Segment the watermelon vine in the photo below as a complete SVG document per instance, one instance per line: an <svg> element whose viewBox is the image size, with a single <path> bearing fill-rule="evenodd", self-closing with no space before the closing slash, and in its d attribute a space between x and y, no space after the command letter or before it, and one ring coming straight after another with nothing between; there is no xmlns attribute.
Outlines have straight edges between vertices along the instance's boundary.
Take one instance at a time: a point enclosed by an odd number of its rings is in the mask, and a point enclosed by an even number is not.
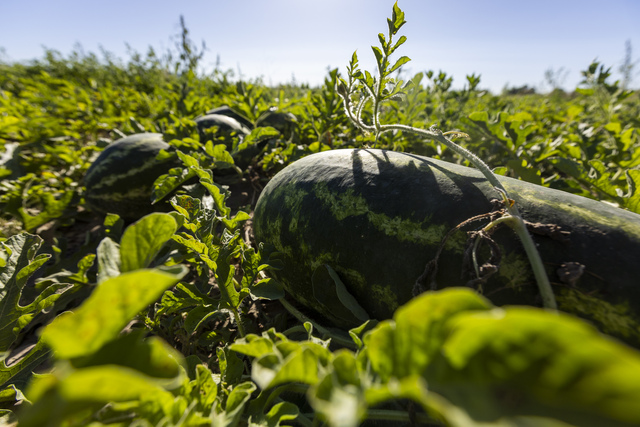
<svg viewBox="0 0 640 427"><path fill-rule="evenodd" d="M392 18L387 20L388 26L388 39L381 32L378 36L382 49L372 46L377 65L377 78L368 71L359 70L357 53L354 52L347 68L347 80L340 78L337 84L337 91L343 100L345 113L358 128L367 133L374 133L376 143L382 133L393 131L401 131L415 134L437 141L464 158L476 167L499 193L504 207L504 214L484 227L479 238L495 226L503 223L511 227L520 238L532 268L544 306L551 309L557 309L557 303L540 255L521 215L506 189L486 163L473 153L452 141L447 135L454 137L468 137L466 133L454 131L444 133L433 125L429 130L401 124L381 124L380 119L380 111L382 103L402 96L412 85L412 80L406 84L401 80L389 77L411 59L403 55L393 65L388 58L408 39L403 34L394 45L392 40L405 23L404 14L396 2L393 7ZM367 124L364 119L363 110L368 103L372 103L372 124Z"/></svg>

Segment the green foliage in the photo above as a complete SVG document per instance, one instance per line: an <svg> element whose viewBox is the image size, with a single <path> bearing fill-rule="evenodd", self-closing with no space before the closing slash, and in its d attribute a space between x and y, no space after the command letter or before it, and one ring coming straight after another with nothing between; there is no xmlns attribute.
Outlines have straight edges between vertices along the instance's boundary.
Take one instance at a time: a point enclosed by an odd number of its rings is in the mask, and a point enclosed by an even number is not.
<svg viewBox="0 0 640 427"><path fill-rule="evenodd" d="M553 424L552 419L579 425L631 425L640 421L640 413L636 404L640 392L636 376L640 374L640 353L604 337L591 326L574 318L531 308L495 308L471 290L452 288L444 291L423 294L398 310L393 319L379 324L364 336L364 345L356 354L344 349L331 352L324 342L313 339L294 343L272 329L260 335L250 335L232 345L231 349L252 358L252 380L265 392L294 384L304 384L309 402L323 419L331 425L357 425L368 416L401 419L402 415L391 411L379 413L375 408L387 401L403 398L415 400L428 415L449 425L478 425L499 421L508 425L530 422Z"/></svg>
<svg viewBox="0 0 640 427"><path fill-rule="evenodd" d="M26 426L123 425L337 425L354 426L366 419L400 423L460 425L632 425L640 423L637 406L640 365L638 353L606 337L579 320L535 309L497 308L469 290L458 289L424 295L398 310L392 321L369 321L330 268L317 270L318 294L339 300L349 315L365 323L346 335L307 318L286 301L283 289L268 273L282 266L276 254L251 239L251 215L259 191L278 170L309 153L371 144L466 164L452 149L402 129L380 132L386 122L428 129L432 126L470 134L460 144L478 154L496 172L608 202L640 214L640 96L612 80L611 69L596 61L583 72L584 81L573 93L494 95L482 89L480 75L467 75L464 88L456 90L453 77L442 71L405 76L403 68L410 58L389 59L407 39L398 33L407 20L396 3L373 52L378 75L358 69L358 55L353 54L344 80L334 68L319 88L291 85L270 88L258 81L231 81L232 72L217 69L206 75L199 66L206 46L197 47L182 18L174 47L167 53L130 51L125 62L104 51L101 57L78 49L66 57L50 49L31 63L0 63L0 399L2 420ZM158 132L176 151L180 166L157 178L150 204L171 195L172 212L151 214L130 225L112 215L100 219L85 209L83 178L90 164L112 140L139 132ZM250 134L225 134L212 127L205 141L200 139L195 119L224 104L248 119ZM340 95L350 94L350 109L363 125L361 130L350 126Z"/></svg>

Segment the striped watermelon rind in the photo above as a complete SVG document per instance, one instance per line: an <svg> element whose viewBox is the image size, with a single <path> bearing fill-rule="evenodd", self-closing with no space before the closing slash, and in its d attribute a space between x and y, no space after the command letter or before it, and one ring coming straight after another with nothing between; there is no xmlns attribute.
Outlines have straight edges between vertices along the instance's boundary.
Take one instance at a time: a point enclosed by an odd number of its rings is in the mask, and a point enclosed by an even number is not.
<svg viewBox="0 0 640 427"><path fill-rule="evenodd" d="M446 233L465 220L490 211L495 207L488 200L499 196L478 170L412 154L372 149L344 149L313 154L291 164L276 175L263 190L255 209L253 223L256 240L278 251L284 268L272 272L292 297L337 325L346 328L358 326L357 319L350 319L338 302L328 271L335 271L348 291L369 316L379 320L390 318L395 310L413 297L414 284L434 257ZM640 215L583 197L500 176L525 218L544 232L541 224L555 224L570 235L534 234L561 310L589 319L605 332L640 348L640 293L637 257L640 252ZM518 304L539 305L541 301L529 263L521 243L509 228L497 230L493 237L502 250L500 269L478 288L496 305ZM458 230L449 237L440 258L435 287L466 286L473 276L463 268L467 239L466 231ZM584 266L584 271L571 273L570 267ZM482 225L474 222L471 229Z"/></svg>
<svg viewBox="0 0 640 427"><path fill-rule="evenodd" d="M86 172L83 183L86 189L84 197L87 205L91 210L101 213L115 213L127 220L133 220L160 209L160 206L152 205L151 200L153 185L155 181L159 176L168 172L171 168L179 166L180 162L173 157L158 161L157 157L161 150L169 150L170 146L162 139L162 134L156 133L140 133L120 139L112 143L99 155Z"/></svg>

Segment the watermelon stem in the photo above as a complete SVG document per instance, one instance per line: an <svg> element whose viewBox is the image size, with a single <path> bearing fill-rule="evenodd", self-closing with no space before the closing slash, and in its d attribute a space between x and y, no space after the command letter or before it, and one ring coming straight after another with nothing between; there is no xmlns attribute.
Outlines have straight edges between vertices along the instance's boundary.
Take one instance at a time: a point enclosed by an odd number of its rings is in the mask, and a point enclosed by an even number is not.
<svg viewBox="0 0 640 427"><path fill-rule="evenodd" d="M403 35L395 45L391 41L405 22L404 15L396 3L393 8L394 21L389 20L389 31L387 39L381 33L379 37L381 48L372 47L376 60L378 76L374 77L367 71L363 72L359 69L357 55L355 51L347 67L347 80L339 78L336 84L336 91L343 100L345 113L354 125L366 133L374 133L376 143L383 132L400 131L414 134L437 141L472 163L501 195L506 209L505 216L492 222L506 222L516 232L522 243L530 263L545 307L551 309L557 309L556 300L540 255L522 217L506 189L486 163L473 153L452 141L446 135L454 137L467 135L460 132L448 132L444 133L433 126L429 129L423 129L401 124L380 124L380 105L385 101L391 99L405 91L411 83L404 86L389 76L410 59L402 56L393 66L388 57L407 39ZM365 123L362 116L363 107L370 101L372 102L372 124ZM357 97L357 102L354 107L352 97Z"/></svg>

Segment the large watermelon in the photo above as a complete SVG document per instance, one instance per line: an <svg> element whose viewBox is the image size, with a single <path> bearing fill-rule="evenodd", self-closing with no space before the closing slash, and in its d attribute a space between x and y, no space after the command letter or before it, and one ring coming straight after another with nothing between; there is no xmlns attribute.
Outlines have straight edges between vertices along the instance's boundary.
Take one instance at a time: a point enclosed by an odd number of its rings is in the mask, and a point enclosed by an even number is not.
<svg viewBox="0 0 640 427"><path fill-rule="evenodd" d="M156 133L142 133L129 136L118 140L109 145L96 159L89 168L84 178L84 184L86 188L85 199L88 206L93 210L100 213L115 213L128 220L134 220L154 211L162 209L161 205L151 205L152 185L158 177L181 164L177 158L173 157L163 160L156 160L161 150L169 150L170 146L162 140L162 134Z"/></svg>
<svg viewBox="0 0 640 427"><path fill-rule="evenodd" d="M281 253L285 268L274 272L291 296L339 326L352 328L365 318L349 301L349 293L371 318L382 319L391 317L395 309L414 296L414 285L436 253L447 232L469 218L489 212L495 207L489 200L499 195L477 170L416 155L371 149L327 151L306 157L288 166L273 178L264 189L257 203L254 218L255 237ZM501 178L526 220L533 222L534 237L548 272L560 309L592 320L604 331L635 345L640 345L640 216L607 204L509 178ZM498 271L482 283L475 281L474 268L463 268L465 254L469 256L466 231L453 232L444 246L434 283L422 283L425 290L454 286L473 286L498 305L511 304L540 305L540 297L530 266L520 242L511 229L503 228L492 235L502 255ZM487 260L487 246L479 254L479 264ZM478 229L483 222L474 222L465 229Z"/></svg>

